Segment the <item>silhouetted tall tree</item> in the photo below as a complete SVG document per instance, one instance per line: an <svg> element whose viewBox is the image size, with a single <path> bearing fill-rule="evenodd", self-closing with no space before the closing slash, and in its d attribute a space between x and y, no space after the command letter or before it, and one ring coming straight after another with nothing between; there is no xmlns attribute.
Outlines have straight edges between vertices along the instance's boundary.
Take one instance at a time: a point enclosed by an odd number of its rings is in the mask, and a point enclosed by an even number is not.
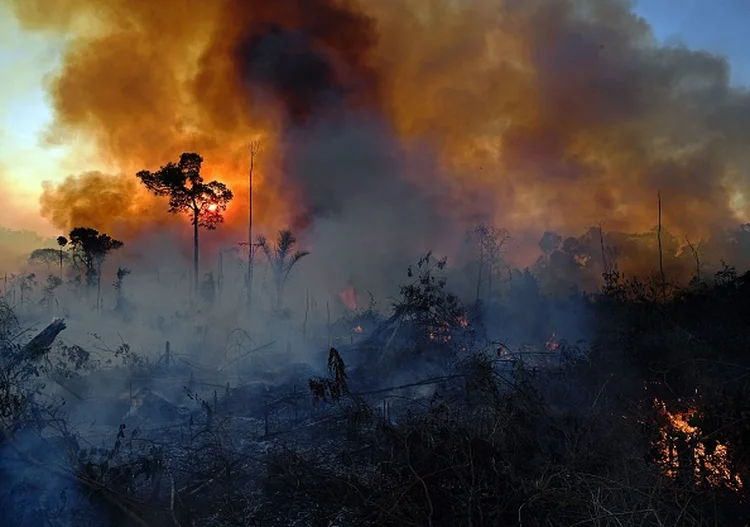
<svg viewBox="0 0 750 527"><path fill-rule="evenodd" d="M248 203L248 250L247 273L246 279L247 285L247 302L248 310L252 308L253 267L255 248L253 241L253 213L254 187L253 183L256 157L260 151L260 142L256 140L249 143L249 148L250 160L248 176L248 188L249 192Z"/></svg>
<svg viewBox="0 0 750 527"><path fill-rule="evenodd" d="M277 312L281 311L283 304L283 290L291 270L300 259L310 254L308 251L294 251L297 240L290 230L282 230L278 232L275 243L269 243L267 239L263 236L258 236L258 245L263 251L272 269L276 291L276 303L275 308Z"/></svg>
<svg viewBox="0 0 750 527"><path fill-rule="evenodd" d="M175 214L181 213L190 215L193 228L194 268L193 273L195 291L199 291L199 227L214 230L224 219L223 215L234 194L223 183L216 181L205 183L200 173L203 160L201 156L195 153L183 153L177 163L168 163L155 172L145 170L138 172L137 176L148 190L158 196L169 197L169 212Z"/></svg>
<svg viewBox="0 0 750 527"><path fill-rule="evenodd" d="M124 246L123 242L112 238L108 235L91 228L77 227L70 232L70 246L78 252L77 256L80 260L84 268L87 287L97 286L97 310L100 306L101 284L101 271L103 263L109 253Z"/></svg>
<svg viewBox="0 0 750 527"><path fill-rule="evenodd" d="M483 282L487 282L487 301L489 304L492 300L492 286L493 277L502 262L501 253L503 247L509 239L509 234L507 230L484 224L481 224L476 227L467 233L470 239L474 240L477 245L478 253L478 266L476 288L476 305L479 306L481 291L481 286Z"/></svg>
<svg viewBox="0 0 750 527"><path fill-rule="evenodd" d="M119 267L116 274L116 279L113 285L115 290L115 311L124 312L127 306L127 302L125 298L123 289L124 287L124 279L131 274L131 270L127 268Z"/></svg>
<svg viewBox="0 0 750 527"><path fill-rule="evenodd" d="M68 239L63 236L59 236L55 239L59 248L59 255L60 275L61 280L63 276L63 262L65 254L64 249L68 244Z"/></svg>
<svg viewBox="0 0 750 527"><path fill-rule="evenodd" d="M42 263L48 266L59 263L60 279L63 277L63 264L65 260L69 258L64 249L68 244L68 240L63 236L59 236L56 240L59 249L49 248L35 249L28 258L30 262L35 262Z"/></svg>
<svg viewBox="0 0 750 527"><path fill-rule="evenodd" d="M29 262L36 262L45 264L47 266L58 263L59 256L59 252L57 249L49 248L35 249L28 258Z"/></svg>

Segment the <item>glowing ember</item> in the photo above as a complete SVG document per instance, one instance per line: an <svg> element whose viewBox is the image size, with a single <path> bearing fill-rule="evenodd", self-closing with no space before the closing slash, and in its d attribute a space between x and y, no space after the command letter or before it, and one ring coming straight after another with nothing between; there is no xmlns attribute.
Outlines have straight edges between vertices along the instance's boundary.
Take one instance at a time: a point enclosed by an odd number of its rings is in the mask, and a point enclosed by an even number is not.
<svg viewBox="0 0 750 527"><path fill-rule="evenodd" d="M452 337L449 335L441 334L441 332L431 332L428 334L428 338L433 341L437 341L446 343L450 341Z"/></svg>
<svg viewBox="0 0 750 527"><path fill-rule="evenodd" d="M555 333L553 332L545 344L545 349L548 351L556 351L559 347L559 342L557 341Z"/></svg>
<svg viewBox="0 0 750 527"><path fill-rule="evenodd" d="M437 327L428 333L428 339L445 343L451 342L452 338L451 331L458 328L465 329L469 327L469 322L465 315L456 319L453 325L445 321L440 327Z"/></svg>
<svg viewBox="0 0 750 527"><path fill-rule="evenodd" d="M696 413L696 409L690 409L684 412L672 412L668 411L664 402L655 399L654 403L659 413L667 419L668 423L660 432L660 438L656 445L661 453L659 463L668 477L676 478L680 469L680 455L685 455L685 450L692 449L692 461L695 480L699 483L704 481L713 486L725 486L734 490L742 489L743 483L740 477L731 473L728 467L728 449L726 445L717 444L713 453L708 454L704 443L700 440L701 432L699 428L690 424L690 420Z"/></svg>
<svg viewBox="0 0 750 527"><path fill-rule="evenodd" d="M363 332L363 328L359 325L355 327L351 330L355 333L361 333Z"/></svg>

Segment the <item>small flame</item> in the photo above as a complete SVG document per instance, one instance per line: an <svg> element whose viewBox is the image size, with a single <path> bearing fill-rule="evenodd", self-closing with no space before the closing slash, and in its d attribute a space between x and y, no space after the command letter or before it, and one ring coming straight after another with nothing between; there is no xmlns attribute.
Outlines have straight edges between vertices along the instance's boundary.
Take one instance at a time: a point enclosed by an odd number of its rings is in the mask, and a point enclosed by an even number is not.
<svg viewBox="0 0 750 527"><path fill-rule="evenodd" d="M218 205L213 203L208 205L207 210L210 212L216 212L218 207Z"/></svg>
<svg viewBox="0 0 750 527"><path fill-rule="evenodd" d="M356 290L353 285L349 284L344 290L339 293L339 298L344 305L349 309L353 311L357 309L357 297Z"/></svg>
<svg viewBox="0 0 750 527"><path fill-rule="evenodd" d="M359 325L355 327L351 330L355 333L361 333L363 332L363 328Z"/></svg>
<svg viewBox="0 0 750 527"><path fill-rule="evenodd" d="M466 329L469 325L469 320L464 316L456 318L453 326L448 322L444 322L441 326L428 333L428 338L434 341L438 341L446 343L452 341L452 336L450 335L450 331L455 328L459 328Z"/></svg>
<svg viewBox="0 0 750 527"><path fill-rule="evenodd" d="M450 342L452 337L449 335L443 335L438 332L431 332L427 335L430 340L443 342L445 343Z"/></svg>
<svg viewBox="0 0 750 527"><path fill-rule="evenodd" d="M556 333L555 335L554 331L546 342L545 345L546 350L551 351L556 351L559 347L559 343L556 337Z"/></svg>

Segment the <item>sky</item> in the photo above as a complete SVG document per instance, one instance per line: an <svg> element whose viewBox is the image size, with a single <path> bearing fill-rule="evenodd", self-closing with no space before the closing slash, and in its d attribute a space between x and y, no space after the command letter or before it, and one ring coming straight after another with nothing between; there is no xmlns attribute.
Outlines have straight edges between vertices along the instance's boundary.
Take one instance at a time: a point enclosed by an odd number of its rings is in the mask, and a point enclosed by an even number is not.
<svg viewBox="0 0 750 527"><path fill-rule="evenodd" d="M735 84L750 85L750 48L748 44L747 29L750 25L750 1L746 0L635 0L635 11L650 23L656 35L662 42L670 44L682 43L693 49L701 49L728 57L732 70L732 80Z"/></svg>
<svg viewBox="0 0 750 527"><path fill-rule="evenodd" d="M72 154L79 148L54 146L45 143L45 131L52 119L52 112L47 104L44 89L45 79L59 63L65 43L43 35L25 33L19 29L4 4L0 1L0 181L7 191L0 195L0 227L34 230L46 236L55 235L54 229L38 214L38 198L43 180L58 181L70 174L101 168L89 165L80 156ZM750 51L745 33L750 24L750 0L634 0L635 10L651 24L658 40L671 45L683 44L690 48L705 50L728 57L732 70L732 83L750 86Z"/></svg>
<svg viewBox="0 0 750 527"><path fill-rule="evenodd" d="M39 217L37 202L42 180L60 178L64 173L62 160L65 155L64 148L47 148L42 145L45 126L52 121L52 113L46 102L46 96L43 88L45 76L54 70L59 61L61 44L39 35L24 34L16 25L5 5L0 2L0 181L7 191L0 195L0 226L16 229L27 228L38 231L47 231L51 228Z"/></svg>

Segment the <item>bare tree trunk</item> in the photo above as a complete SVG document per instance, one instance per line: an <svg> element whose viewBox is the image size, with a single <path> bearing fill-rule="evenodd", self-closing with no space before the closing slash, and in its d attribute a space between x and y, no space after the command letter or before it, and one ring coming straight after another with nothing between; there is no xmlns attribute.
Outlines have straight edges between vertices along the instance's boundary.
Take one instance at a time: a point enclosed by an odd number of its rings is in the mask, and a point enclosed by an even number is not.
<svg viewBox="0 0 750 527"><path fill-rule="evenodd" d="M197 295L199 288L199 224L198 211L194 209L193 216L193 241L194 257L193 268L194 288Z"/></svg>
<svg viewBox="0 0 750 527"><path fill-rule="evenodd" d="M491 304L492 300L492 287L493 264L491 260L488 264L488 274L487 278L488 282L488 292L487 303L488 307Z"/></svg>
<svg viewBox="0 0 750 527"><path fill-rule="evenodd" d="M666 301L666 281L663 260L662 233L662 206L661 195L659 191L658 196L658 229L657 234L658 238L659 264L659 268L663 301Z"/></svg>
<svg viewBox="0 0 750 527"><path fill-rule="evenodd" d="M686 241L691 251L696 264L695 275L696 280L701 281L701 266L699 249L700 245L700 241L697 246L693 244L686 235Z"/></svg>
<svg viewBox="0 0 750 527"><path fill-rule="evenodd" d="M253 187L254 165L255 157L259 149L259 144L256 142L251 142L249 146L250 150L250 162L248 182L249 197L248 200L248 243L247 282L247 306L249 311L251 309L253 284L254 266L253 233L253 200L254 198Z"/></svg>
<svg viewBox="0 0 750 527"><path fill-rule="evenodd" d="M604 241L602 224L600 222L599 227L599 238L600 244L601 254L603 269L603 275L606 276L609 272L608 262L607 261Z"/></svg>
<svg viewBox="0 0 750 527"><path fill-rule="evenodd" d="M480 251L478 265L478 272L476 288L476 296L475 305L479 306L480 301L482 276L482 272L484 265L484 250L483 243L480 238Z"/></svg>
<svg viewBox="0 0 750 527"><path fill-rule="evenodd" d="M224 277L223 254L223 250L219 250L218 269L218 276L217 285L218 301L221 302L223 295Z"/></svg>
<svg viewBox="0 0 750 527"><path fill-rule="evenodd" d="M252 305L253 282L254 274L254 254L252 241L248 242L248 247L249 255L248 253L247 275L246 279L247 283L247 305L249 311ZM251 229L248 230L251 232Z"/></svg>
<svg viewBox="0 0 750 527"><path fill-rule="evenodd" d="M276 285L276 312L280 314L283 304L283 281L278 281Z"/></svg>
<svg viewBox="0 0 750 527"><path fill-rule="evenodd" d="M97 273L97 299L96 303L97 307L97 311L101 311L101 278L102 264L100 263L98 264Z"/></svg>

